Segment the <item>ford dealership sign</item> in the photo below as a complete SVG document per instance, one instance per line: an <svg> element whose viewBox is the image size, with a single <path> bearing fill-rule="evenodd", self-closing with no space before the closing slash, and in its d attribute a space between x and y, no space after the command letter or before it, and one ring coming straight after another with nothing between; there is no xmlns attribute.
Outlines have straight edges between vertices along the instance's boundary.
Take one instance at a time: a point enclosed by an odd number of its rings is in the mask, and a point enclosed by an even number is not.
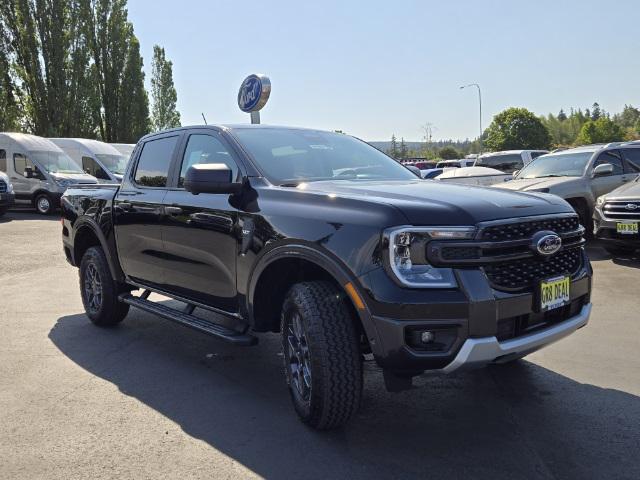
<svg viewBox="0 0 640 480"><path fill-rule="evenodd" d="M267 76L260 74L251 74L242 83L238 93L238 104L240 109L245 113L256 112L263 108L268 101L271 89L271 84L269 79Z"/></svg>

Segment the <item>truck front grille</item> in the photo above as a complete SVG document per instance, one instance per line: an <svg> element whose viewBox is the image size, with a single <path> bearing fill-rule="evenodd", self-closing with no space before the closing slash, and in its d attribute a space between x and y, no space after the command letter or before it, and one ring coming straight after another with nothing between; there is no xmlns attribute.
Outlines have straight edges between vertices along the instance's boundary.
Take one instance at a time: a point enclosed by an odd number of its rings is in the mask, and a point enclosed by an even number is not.
<svg viewBox="0 0 640 480"><path fill-rule="evenodd" d="M548 258L537 256L487 265L483 267L485 273L493 287L500 290L517 290L530 289L543 279L563 275L574 276L582 266L582 248L578 247L561 251L557 254Z"/></svg>
<svg viewBox="0 0 640 480"><path fill-rule="evenodd" d="M583 265L584 228L580 224L577 214L562 214L553 216L537 217L508 221L486 222L478 225L478 232L474 240L460 241L432 241L427 243L426 256L429 262L435 266L459 268L481 268L486 275L492 287L497 290L512 292L519 291L532 291L541 280L563 275L576 276ZM536 243L540 232L554 233L562 239L562 245L559 251L551 255L544 255L538 252Z"/></svg>
<svg viewBox="0 0 640 480"><path fill-rule="evenodd" d="M0 179L0 193L4 193L8 190L6 182L4 180Z"/></svg>
<svg viewBox="0 0 640 480"><path fill-rule="evenodd" d="M606 218L619 220L640 220L640 201L618 201L614 202L608 202L603 205L603 212Z"/></svg>

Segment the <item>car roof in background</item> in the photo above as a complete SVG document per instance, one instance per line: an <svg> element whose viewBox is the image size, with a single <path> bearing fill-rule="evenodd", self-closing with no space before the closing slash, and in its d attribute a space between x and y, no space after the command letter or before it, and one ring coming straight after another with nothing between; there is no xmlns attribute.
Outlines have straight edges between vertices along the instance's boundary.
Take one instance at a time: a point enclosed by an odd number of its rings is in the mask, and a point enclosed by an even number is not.
<svg viewBox="0 0 640 480"><path fill-rule="evenodd" d="M29 134L10 132L0 132L0 140L3 136L10 139L17 143L28 151L46 151L63 152L60 148L48 139L41 137Z"/></svg>
<svg viewBox="0 0 640 480"><path fill-rule="evenodd" d="M120 152L116 148L111 145L98 140L79 138L51 138L50 140L55 143L60 142L60 144L72 145L75 144L83 147L91 153L96 154L101 154L120 155Z"/></svg>

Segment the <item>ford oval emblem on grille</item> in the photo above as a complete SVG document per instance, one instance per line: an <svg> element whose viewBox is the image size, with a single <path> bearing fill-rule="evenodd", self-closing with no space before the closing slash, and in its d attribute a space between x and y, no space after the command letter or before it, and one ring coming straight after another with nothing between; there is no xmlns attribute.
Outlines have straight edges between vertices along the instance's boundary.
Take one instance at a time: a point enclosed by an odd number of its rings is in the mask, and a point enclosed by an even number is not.
<svg viewBox="0 0 640 480"><path fill-rule="evenodd" d="M558 252L562 245L562 241L560 237L553 232L547 232L540 232L532 237L532 249L541 255L547 256L552 255Z"/></svg>
<svg viewBox="0 0 640 480"><path fill-rule="evenodd" d="M625 208L628 210L635 210L639 208L640 208L637 204L630 203L625 206Z"/></svg>

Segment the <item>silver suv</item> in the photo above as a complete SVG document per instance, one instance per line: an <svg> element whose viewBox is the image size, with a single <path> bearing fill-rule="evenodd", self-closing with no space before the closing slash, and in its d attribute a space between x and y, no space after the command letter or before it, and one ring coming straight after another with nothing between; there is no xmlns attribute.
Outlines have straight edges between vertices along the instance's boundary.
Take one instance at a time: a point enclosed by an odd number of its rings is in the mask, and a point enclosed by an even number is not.
<svg viewBox="0 0 640 480"><path fill-rule="evenodd" d="M581 218L581 223L586 227L590 226L597 198L636 178L640 173L640 142L618 142L607 144L589 145L540 156L514 175L514 180L494 185L494 187L521 191L550 193L561 197L571 204Z"/></svg>

